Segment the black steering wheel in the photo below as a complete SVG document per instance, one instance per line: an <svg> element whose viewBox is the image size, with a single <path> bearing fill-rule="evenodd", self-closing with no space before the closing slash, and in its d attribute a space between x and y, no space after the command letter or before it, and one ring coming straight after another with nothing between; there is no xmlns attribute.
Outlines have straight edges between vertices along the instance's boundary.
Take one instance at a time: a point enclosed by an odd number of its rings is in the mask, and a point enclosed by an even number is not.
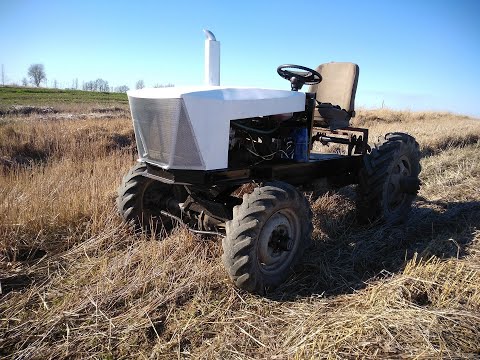
<svg viewBox="0 0 480 360"><path fill-rule="evenodd" d="M277 69L277 73L283 78L290 81L292 91L297 91L301 89L304 84L311 85L319 84L322 80L322 76L316 71L307 67L302 66L298 65L289 64L280 65ZM293 71L287 69L297 69L303 71Z"/></svg>

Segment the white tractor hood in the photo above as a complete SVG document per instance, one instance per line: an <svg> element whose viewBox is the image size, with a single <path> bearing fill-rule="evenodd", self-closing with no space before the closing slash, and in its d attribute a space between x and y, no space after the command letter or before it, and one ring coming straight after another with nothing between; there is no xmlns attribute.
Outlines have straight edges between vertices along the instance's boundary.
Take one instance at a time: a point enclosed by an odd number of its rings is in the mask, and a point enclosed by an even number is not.
<svg viewBox="0 0 480 360"><path fill-rule="evenodd" d="M132 90L127 92L133 119L140 159L165 168L209 170L222 169L228 167L228 156L230 120L302 111L305 107L305 94L301 92L268 89L215 86L204 86L200 87L178 87Z"/></svg>

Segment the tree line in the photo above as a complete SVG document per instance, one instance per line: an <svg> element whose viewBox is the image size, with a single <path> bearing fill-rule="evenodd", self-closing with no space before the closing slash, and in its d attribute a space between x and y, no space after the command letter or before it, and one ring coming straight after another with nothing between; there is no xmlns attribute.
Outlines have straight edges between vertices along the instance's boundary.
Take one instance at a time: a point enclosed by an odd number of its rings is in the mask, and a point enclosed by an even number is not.
<svg viewBox="0 0 480 360"><path fill-rule="evenodd" d="M43 64L33 64L28 67L27 76L22 79L22 85L27 86L31 84L39 88L43 82L46 86L47 78L45 68ZM110 92L117 92L124 93L131 89L126 85L122 85L114 87L109 85L108 81L98 78L98 79L85 82L82 85L82 90L87 91ZM135 89L141 89L145 87L144 80L138 80L135 85ZM173 87L174 85L170 83L164 84L157 83L153 87L161 88L164 87ZM71 89L79 89L78 79L73 79ZM5 77L4 68L2 64L2 70L1 75L2 85L5 85ZM57 80L54 80L53 85L54 88L58 88Z"/></svg>

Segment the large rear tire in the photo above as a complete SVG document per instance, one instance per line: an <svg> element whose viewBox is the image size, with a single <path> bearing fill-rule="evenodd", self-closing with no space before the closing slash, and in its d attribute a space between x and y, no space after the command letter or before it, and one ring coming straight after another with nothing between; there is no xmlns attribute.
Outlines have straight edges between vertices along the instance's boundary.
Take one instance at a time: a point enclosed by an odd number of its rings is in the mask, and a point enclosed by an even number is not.
<svg viewBox="0 0 480 360"><path fill-rule="evenodd" d="M256 293L262 294L268 289L274 288L283 283L302 256L305 249L310 245L312 229L312 214L308 201L296 188L288 184L280 182L273 182L255 189L251 194L244 194L242 204L234 207L232 220L226 223L226 236L223 240L223 254L222 259L230 277L237 287Z"/></svg>
<svg viewBox="0 0 480 360"><path fill-rule="evenodd" d="M364 166L360 172L357 199L357 217L364 222L383 222L390 225L400 224L406 220L411 210L411 205L417 194L420 187L419 174L421 170L419 145L413 137L407 134L396 132L385 135L384 140L373 149L370 154L364 156Z"/></svg>
<svg viewBox="0 0 480 360"><path fill-rule="evenodd" d="M125 221L134 225L135 231L144 231L148 233L157 232L162 229L171 230L174 224L172 218L160 214L160 210L166 210L166 205L169 199L174 198L174 189L172 185L166 184L146 177L142 175L146 170L146 164L140 163L131 168L124 177L121 185L118 189L117 206L118 211Z"/></svg>

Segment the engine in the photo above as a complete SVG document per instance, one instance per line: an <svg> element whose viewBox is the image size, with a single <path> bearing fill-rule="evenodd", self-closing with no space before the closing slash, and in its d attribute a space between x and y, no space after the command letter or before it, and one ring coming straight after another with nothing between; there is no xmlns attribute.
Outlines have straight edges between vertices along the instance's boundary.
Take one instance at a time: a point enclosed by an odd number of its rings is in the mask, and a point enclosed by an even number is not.
<svg viewBox="0 0 480 360"><path fill-rule="evenodd" d="M307 128L291 114L276 115L238 120L231 121L229 145L229 166L232 167L255 165L265 162L274 161L282 159L289 159L297 161L306 161L308 147L307 134Z"/></svg>

